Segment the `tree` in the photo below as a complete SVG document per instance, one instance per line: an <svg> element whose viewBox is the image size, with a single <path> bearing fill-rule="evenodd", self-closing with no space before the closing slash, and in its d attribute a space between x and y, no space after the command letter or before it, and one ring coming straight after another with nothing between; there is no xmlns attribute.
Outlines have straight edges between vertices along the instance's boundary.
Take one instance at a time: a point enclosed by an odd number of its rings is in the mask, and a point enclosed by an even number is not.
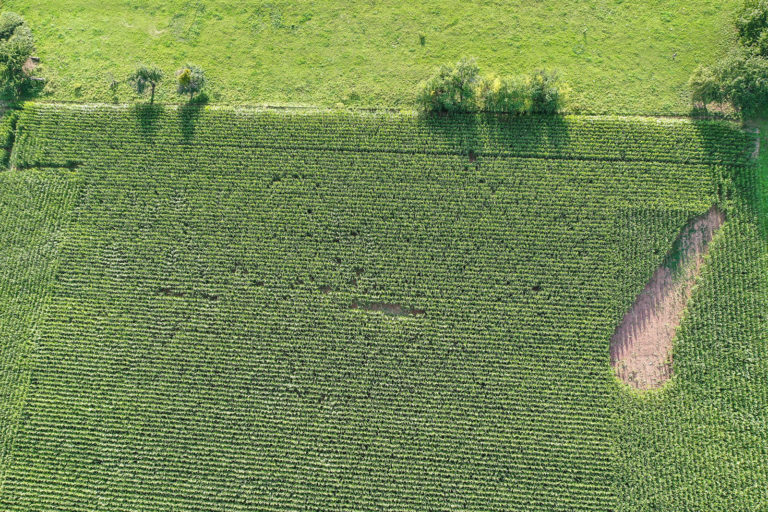
<svg viewBox="0 0 768 512"><path fill-rule="evenodd" d="M746 115L756 114L768 104L768 59L753 53L749 48L739 48L710 68L698 68L689 82L692 92L692 99L707 104L712 102L721 103L727 102Z"/></svg>
<svg viewBox="0 0 768 512"><path fill-rule="evenodd" d="M528 93L528 89L525 82L522 78L512 77L503 77L491 76L481 80L477 94L483 110L490 112L502 112L516 114L524 113L527 109Z"/></svg>
<svg viewBox="0 0 768 512"><path fill-rule="evenodd" d="M31 31L21 16L11 12L3 12L0 16L0 85L6 94L16 97L20 95L24 87L28 83L30 78L25 66L35 50L34 38Z"/></svg>
<svg viewBox="0 0 768 512"><path fill-rule="evenodd" d="M765 43L766 37L766 27L768 27L768 0L753 0L747 2L738 16L736 20L736 26L739 36L740 42L746 46L757 48L761 46L761 38ZM767 54L761 53L765 56Z"/></svg>
<svg viewBox="0 0 768 512"><path fill-rule="evenodd" d="M139 95L143 95L149 87L150 93L150 104L154 103L155 90L158 83L162 80L164 75L161 70L155 67L140 65L128 78L128 82Z"/></svg>
<svg viewBox="0 0 768 512"><path fill-rule="evenodd" d="M187 64L177 71L176 75L178 84L177 89L177 93L181 95L186 94L190 94L190 102L194 94L198 93L205 87L206 81L204 71L199 67L191 64Z"/></svg>
<svg viewBox="0 0 768 512"><path fill-rule="evenodd" d="M530 111L534 113L553 114L559 110L562 98L559 86L559 78L557 73L553 71L541 70L537 70L530 79L529 86L530 102L531 100Z"/></svg>
<svg viewBox="0 0 768 512"><path fill-rule="evenodd" d="M463 112L476 110L475 98L476 94L476 85L479 79L479 69L474 59L463 59L454 65L443 65L437 70L436 74L422 85L417 100L423 109L427 111L458 112Z"/></svg>

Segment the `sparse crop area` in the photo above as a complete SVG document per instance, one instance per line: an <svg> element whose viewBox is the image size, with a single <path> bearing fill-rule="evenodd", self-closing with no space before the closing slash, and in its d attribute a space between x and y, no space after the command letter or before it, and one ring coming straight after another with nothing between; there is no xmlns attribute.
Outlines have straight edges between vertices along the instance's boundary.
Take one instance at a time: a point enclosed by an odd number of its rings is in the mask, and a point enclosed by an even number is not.
<svg viewBox="0 0 768 512"><path fill-rule="evenodd" d="M760 220L759 167L751 157L756 137L729 123L625 117L370 114L150 105L119 107L28 104L14 121L10 170L0 173L1 351L0 509L12 511L235 510L582 510L757 510L768 501L765 332L768 315L768 241ZM641 394L614 377L609 350L612 335L690 220L715 206L728 216L712 240L673 343L671 379L662 389Z"/></svg>

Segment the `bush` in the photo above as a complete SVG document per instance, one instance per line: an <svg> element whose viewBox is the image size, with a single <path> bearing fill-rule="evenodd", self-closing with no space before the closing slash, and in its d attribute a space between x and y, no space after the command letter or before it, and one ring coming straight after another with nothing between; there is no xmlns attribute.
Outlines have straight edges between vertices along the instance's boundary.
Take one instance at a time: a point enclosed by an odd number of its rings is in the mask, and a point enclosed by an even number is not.
<svg viewBox="0 0 768 512"><path fill-rule="evenodd" d="M17 14L12 12L7 11L0 14L0 39L3 40L10 38L16 28L25 24L24 18Z"/></svg>
<svg viewBox="0 0 768 512"><path fill-rule="evenodd" d="M31 31L22 18L14 13L6 12L0 15L0 52L0 84L3 94L16 98L21 95L22 91L29 81L29 77L24 68L25 64L35 51L34 39Z"/></svg>
<svg viewBox="0 0 768 512"><path fill-rule="evenodd" d="M560 110L562 99L562 92L557 72L540 70L531 77L499 77L494 75L487 77L480 76L478 67L474 59L465 59L453 66L445 65L440 67L436 74L421 86L417 99L419 106L426 111L441 112L471 112L479 110L517 114L528 112L552 114Z"/></svg>
<svg viewBox="0 0 768 512"><path fill-rule="evenodd" d="M194 94L198 93L205 87L206 79L203 71L200 67L190 64L186 64L185 66L178 70L176 74L178 86L177 87L177 93L181 95L189 94L191 101Z"/></svg>
<svg viewBox="0 0 768 512"><path fill-rule="evenodd" d="M491 76L482 80L479 88L478 95L481 101L482 109L489 112L501 112L517 114L523 113L528 110L528 88L524 78Z"/></svg>
<svg viewBox="0 0 768 512"><path fill-rule="evenodd" d="M476 110L475 95L476 86L479 80L479 69L474 59L463 59L454 65L443 65L438 69L436 74L422 85L417 100L418 104L426 111L450 112L464 112Z"/></svg>
<svg viewBox="0 0 768 512"><path fill-rule="evenodd" d="M529 83L530 109L531 113L554 114L559 110L561 105L561 97L558 74L554 71L542 70L537 70L531 78Z"/></svg>

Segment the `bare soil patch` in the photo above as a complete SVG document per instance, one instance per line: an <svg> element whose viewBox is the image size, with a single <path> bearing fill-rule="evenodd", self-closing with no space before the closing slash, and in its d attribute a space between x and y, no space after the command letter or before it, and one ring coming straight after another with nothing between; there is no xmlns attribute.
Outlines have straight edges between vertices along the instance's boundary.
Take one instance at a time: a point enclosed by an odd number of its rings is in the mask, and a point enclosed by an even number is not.
<svg viewBox="0 0 768 512"><path fill-rule="evenodd" d="M420 316L425 315L425 310L422 309L406 308L398 304L388 303L362 303L355 301L350 305L350 309L361 309L369 311L386 313L384 314L395 316Z"/></svg>
<svg viewBox="0 0 768 512"><path fill-rule="evenodd" d="M616 329L611 339L611 363L618 377L637 389L650 389L659 387L672 375L672 342L686 306L691 296L695 280L699 273L710 242L725 220L725 215L714 205L707 213L691 219L681 232L670 251Z"/></svg>
<svg viewBox="0 0 768 512"><path fill-rule="evenodd" d="M40 60L35 57L29 57L22 66L22 71L28 76L32 74L33 71L37 66Z"/></svg>

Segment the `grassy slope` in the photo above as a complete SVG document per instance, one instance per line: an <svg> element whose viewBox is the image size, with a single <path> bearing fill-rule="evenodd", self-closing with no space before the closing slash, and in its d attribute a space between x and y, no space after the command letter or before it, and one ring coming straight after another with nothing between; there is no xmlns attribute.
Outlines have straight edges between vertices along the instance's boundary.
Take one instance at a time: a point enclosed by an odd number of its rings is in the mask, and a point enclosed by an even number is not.
<svg viewBox="0 0 768 512"><path fill-rule="evenodd" d="M467 55L478 56L483 70L504 73L530 72L541 65L559 69L573 89L571 108L594 112L665 114L687 112L689 108L685 84L692 70L700 63L709 62L730 45L729 18L739 0L651 0L647 1L593 0L526 1L522 0L472 2L429 0L424 2L310 1L236 4L224 0L110 1L108 7L92 0L4 0L3 7L25 14L37 35L45 75L52 78L53 94L49 99L87 101L125 101L133 98L124 84L114 96L107 87L113 77L122 80L139 60L154 62L171 75L186 59L200 64L208 71L214 101L229 103L283 103L409 106L417 83L430 74L436 65ZM159 93L160 101L175 101L172 84L166 82ZM425 35L425 46L419 44L419 35Z"/></svg>
<svg viewBox="0 0 768 512"><path fill-rule="evenodd" d="M79 197L62 248L54 292L30 364L35 374L1 505L8 510L242 510L250 509L419 510L457 508L469 510L700 510L713 503L761 507L768 476L754 461L764 448L765 396L757 389L764 368L758 316L741 305L760 307L759 274L734 272L733 265L750 265L758 244L748 218L729 223L714 254L699 296L725 288L721 301L701 301L703 313L686 327L679 375L661 399L664 413L618 391L608 368L608 337L688 217L706 210L715 199L711 164L732 148L705 144L706 126L674 122L521 118L512 123L442 119L430 123L406 117L297 115L201 110L111 110L34 108L22 116L15 163L58 165L81 160ZM396 302L428 310L424 318L398 318L348 309L352 301Z"/></svg>

